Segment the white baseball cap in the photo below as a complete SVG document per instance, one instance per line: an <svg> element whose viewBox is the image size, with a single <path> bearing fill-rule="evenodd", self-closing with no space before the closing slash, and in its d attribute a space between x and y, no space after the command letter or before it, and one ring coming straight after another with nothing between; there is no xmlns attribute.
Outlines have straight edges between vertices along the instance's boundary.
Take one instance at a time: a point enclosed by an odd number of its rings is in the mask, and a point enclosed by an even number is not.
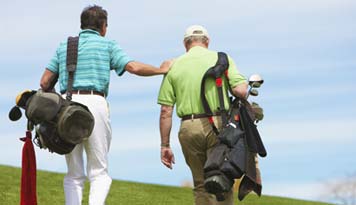
<svg viewBox="0 0 356 205"><path fill-rule="evenodd" d="M193 26L189 26L186 30L184 35L184 39L191 36L204 36L208 38L209 38L209 35L207 31L203 26L199 25L191 25Z"/></svg>

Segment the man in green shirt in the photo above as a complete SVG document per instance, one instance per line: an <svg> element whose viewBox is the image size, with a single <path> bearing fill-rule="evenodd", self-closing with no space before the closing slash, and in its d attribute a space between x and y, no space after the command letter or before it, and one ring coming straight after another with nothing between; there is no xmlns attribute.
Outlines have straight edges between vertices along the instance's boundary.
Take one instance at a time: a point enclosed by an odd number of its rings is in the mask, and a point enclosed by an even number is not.
<svg viewBox="0 0 356 205"><path fill-rule="evenodd" d="M226 200L222 202L217 202L214 196L206 192L204 188L204 173L203 168L207 158L207 154L217 142L217 137L213 131L208 119L205 115L200 96L201 85L201 81L206 71L216 63L218 58L217 52L208 50L209 42L209 36L207 31L204 27L197 25L192 25L186 31L184 37L184 45L187 52L176 59L168 74L164 78L160 90L157 103L161 105L160 122L161 148L161 162L171 170L174 163L174 156L169 143L172 120L173 107L176 103L176 111L178 116L182 119L179 134L179 139L186 162L192 173L194 184L195 205L233 204L233 200L232 191L226 196ZM247 92L247 85L245 77L240 74L237 69L233 60L229 57L229 67L227 71L228 80L224 80L223 89L226 93L230 87L234 96L245 97ZM219 105L215 83L214 79L208 79L206 83L206 95L209 105L214 113L217 113ZM219 129L221 126L221 116L214 115L214 121ZM225 105L229 102L225 98Z"/></svg>

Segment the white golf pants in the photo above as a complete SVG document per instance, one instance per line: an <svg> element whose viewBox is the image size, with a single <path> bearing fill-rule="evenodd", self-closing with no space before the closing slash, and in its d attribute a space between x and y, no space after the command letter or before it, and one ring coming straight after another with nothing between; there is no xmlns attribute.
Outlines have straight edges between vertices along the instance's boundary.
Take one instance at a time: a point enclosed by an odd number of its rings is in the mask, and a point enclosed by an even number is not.
<svg viewBox="0 0 356 205"><path fill-rule="evenodd" d="M68 170L64 180L65 204L68 205L82 205L82 196L84 187L84 183L87 178L90 182L89 203L91 205L104 205L111 185L112 180L108 174L108 155L111 139L111 130L108 103L104 97L96 95L79 95L73 94L73 101L79 102L87 106L95 118L95 125L92 133L88 140L83 141L82 143L77 145L71 153L66 155L66 161ZM85 174L83 154L84 149L86 153L86 160L87 164L86 167L87 177Z"/></svg>

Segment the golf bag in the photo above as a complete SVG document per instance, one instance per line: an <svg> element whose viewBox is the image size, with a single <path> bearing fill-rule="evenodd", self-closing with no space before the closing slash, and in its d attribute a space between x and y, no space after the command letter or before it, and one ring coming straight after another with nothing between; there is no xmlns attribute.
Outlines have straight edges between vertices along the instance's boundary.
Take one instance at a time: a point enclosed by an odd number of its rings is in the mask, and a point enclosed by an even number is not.
<svg viewBox="0 0 356 205"><path fill-rule="evenodd" d="M25 115L36 127L35 143L41 148L46 148L50 151L60 154L68 154L74 149L75 145L80 143L89 137L94 127L94 118L86 106L76 102L65 100L58 93L37 91L27 102Z"/></svg>
<svg viewBox="0 0 356 205"><path fill-rule="evenodd" d="M222 86L223 77L227 78L227 75L223 76L228 67L228 59L226 53L218 52L218 60L215 66L211 67L206 73L203 78L201 88L201 98L204 109L209 118L213 130L216 134L219 141L208 155L204 168L204 174L205 178L204 185L207 192L215 195L218 201L224 201L224 194L230 191L234 183L234 179L244 177L239 188L239 199L241 200L251 191L255 191L259 196L261 193L261 184L260 179L256 170L256 163L255 159L256 153L263 157L267 154L261 139L254 123L256 117L261 118L261 112L259 116L250 111L254 110L247 101L239 98L234 99L231 103L229 110L225 110L224 102L224 98ZM205 95L205 80L210 77L214 78L217 86L220 105L218 112L222 115L222 127L220 131L216 127L212 118L213 114L207 102Z"/></svg>
<svg viewBox="0 0 356 205"><path fill-rule="evenodd" d="M9 116L11 120L15 121L21 118L21 112L19 108L24 109L28 122L36 127L36 133L34 141L40 148L47 148L50 152L54 152L60 154L68 154L73 150L75 146L88 138L91 134L94 127L94 117L86 106L80 103L71 101L71 96L74 74L75 73L77 61L78 37L68 37L67 60L68 82L66 100L59 94L54 92L32 91L26 91L20 94L17 98L15 107L10 111ZM52 84L53 87L57 79Z"/></svg>

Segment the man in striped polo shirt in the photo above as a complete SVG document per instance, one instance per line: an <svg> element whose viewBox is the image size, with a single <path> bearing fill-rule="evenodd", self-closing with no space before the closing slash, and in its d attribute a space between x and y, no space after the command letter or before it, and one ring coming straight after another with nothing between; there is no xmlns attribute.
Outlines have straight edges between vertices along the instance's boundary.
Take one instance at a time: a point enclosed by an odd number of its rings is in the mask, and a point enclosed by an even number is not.
<svg viewBox="0 0 356 205"><path fill-rule="evenodd" d="M120 76L126 71L130 73L142 76L147 76L163 74L167 73L172 61L166 61L158 68L132 60L115 41L104 38L107 30L107 12L98 5L86 7L81 14L81 31L79 34L78 57L77 67L75 71L72 96L72 100L79 102L87 106L95 118L95 125L92 133L88 140L82 143L77 145L73 151L65 156L68 169L67 173L64 179L65 200L67 205L74 205L81 204L84 185L86 178L84 167L83 154L84 149L87 156L87 176L90 182L89 204L98 205L104 204L111 185L112 180L108 174L108 154L111 138L111 128L109 116L109 111L105 97L108 95L108 89L110 77L110 71L113 70ZM66 60L67 42L63 41L59 46L56 51L54 56L45 70L40 83L43 90L48 91L51 87L52 82L58 74L59 87L62 94L66 93L68 77L66 69Z"/></svg>

